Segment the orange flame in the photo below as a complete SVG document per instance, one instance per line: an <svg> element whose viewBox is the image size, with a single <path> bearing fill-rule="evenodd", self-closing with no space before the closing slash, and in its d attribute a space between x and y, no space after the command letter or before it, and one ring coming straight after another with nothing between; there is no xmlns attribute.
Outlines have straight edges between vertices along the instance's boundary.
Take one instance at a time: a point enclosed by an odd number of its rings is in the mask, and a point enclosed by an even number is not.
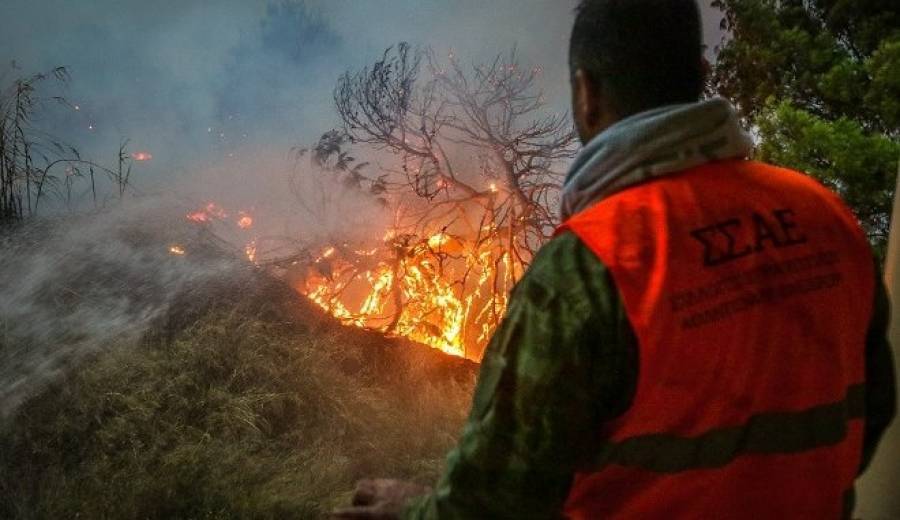
<svg viewBox="0 0 900 520"><path fill-rule="evenodd" d="M228 213L214 202L209 202L203 209L188 213L186 217L190 220L199 223L210 223L214 218L222 220L228 217ZM252 218L250 223L252 226Z"/></svg>
<svg viewBox="0 0 900 520"><path fill-rule="evenodd" d="M315 260L316 267L300 289L311 301L347 325L378 329L390 335L406 337L455 356L477 358L506 308L506 297L494 289L499 286L504 294L511 284L512 266L509 257L488 244L479 248L447 233L441 232L430 236L419 245L392 258L393 250L388 246L371 250L358 250L352 253L358 256L383 258L361 272L356 268L358 261L341 256L334 247L326 247ZM467 282L461 283L454 273L473 273ZM456 268L443 262L453 254ZM385 238L395 236L396 232L389 232Z"/></svg>
<svg viewBox="0 0 900 520"><path fill-rule="evenodd" d="M387 229L378 245L352 247L347 244L323 246L307 265L308 273L296 288L311 301L346 325L374 329L391 336L403 337L432 347L448 354L478 360L507 306L507 294L518 274L517 268L501 244L489 240L471 241L444 230L418 239L397 229ZM199 223L209 223L229 217L223 208L211 202L202 209L188 214L186 218ZM256 239L246 242L243 252L250 262L258 264L259 256ZM250 229L255 221L247 211L239 211L234 222L241 229ZM482 225L480 237L496 232L495 225ZM184 255L182 246L171 246L170 253Z"/></svg>
<svg viewBox="0 0 900 520"><path fill-rule="evenodd" d="M255 263L257 256L257 248L255 240L249 242L245 247L245 253L247 257L250 262Z"/></svg>
<svg viewBox="0 0 900 520"><path fill-rule="evenodd" d="M236 224L242 229L248 229L252 227L254 222L252 217L248 214L244 212L239 212L239 218Z"/></svg>

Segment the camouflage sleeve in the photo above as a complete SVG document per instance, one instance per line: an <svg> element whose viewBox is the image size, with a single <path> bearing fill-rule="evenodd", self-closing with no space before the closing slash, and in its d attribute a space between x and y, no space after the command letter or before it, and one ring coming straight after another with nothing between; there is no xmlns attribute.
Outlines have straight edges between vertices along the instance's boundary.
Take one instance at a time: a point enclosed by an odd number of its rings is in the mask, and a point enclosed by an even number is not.
<svg viewBox="0 0 900 520"><path fill-rule="evenodd" d="M551 241L538 253L532 265L511 295L507 314L492 339L482 363L470 416L456 448L448 455L445 471L432 494L410 502L402 517L414 519L507 518L525 519L559 517L576 469L594 449L600 424L627 408L636 378L636 361L625 320L618 297L604 266L574 235L564 234Z"/></svg>

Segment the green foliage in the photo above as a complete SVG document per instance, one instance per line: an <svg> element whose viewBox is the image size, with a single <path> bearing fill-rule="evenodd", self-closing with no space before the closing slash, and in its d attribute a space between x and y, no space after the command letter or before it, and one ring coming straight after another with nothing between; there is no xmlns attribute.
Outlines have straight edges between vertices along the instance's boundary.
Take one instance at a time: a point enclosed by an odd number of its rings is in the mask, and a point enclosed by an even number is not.
<svg viewBox="0 0 900 520"><path fill-rule="evenodd" d="M865 103L881 114L885 122L893 128L895 138L897 129L900 125L900 37L890 41L884 41L866 63L866 70L871 79L871 87L865 96Z"/></svg>
<svg viewBox="0 0 900 520"><path fill-rule="evenodd" d="M751 127L758 127L762 159L810 173L841 193L856 212L876 245L883 245L886 236L899 154L897 140L900 135L900 4L892 0L715 0L712 4L725 12L722 27L730 33L720 48L711 86L720 94L735 101Z"/></svg>
<svg viewBox="0 0 900 520"><path fill-rule="evenodd" d="M811 174L839 193L855 211L876 243L882 243L887 237L897 163L900 153L900 142L890 139L882 134L866 132L858 122L844 117L831 121L815 116L786 102L767 105L756 119L760 137L759 158L768 162L786 165Z"/></svg>
<svg viewBox="0 0 900 520"><path fill-rule="evenodd" d="M722 27L731 33L720 48L713 79L716 89L725 96L735 100L746 116L753 118L763 110L767 99L775 98L827 119L846 117L860 122L866 130L888 133L896 137L898 124L896 108L886 110L889 101L897 102L900 84L897 71L900 64L900 7L891 0L868 0L857 2L826 0L801 1L753 0L717 0L712 4L726 12Z"/></svg>
<svg viewBox="0 0 900 520"><path fill-rule="evenodd" d="M430 349L387 348L397 358L378 364L378 349L355 343L350 333L327 327L306 331L291 330L282 324L218 312L205 317L171 341L153 340L137 349L125 348L106 352L55 387L33 400L0 434L0 518L318 518L347 500L356 478L387 474L428 482L436 478L443 458L463 421L471 388L471 370L462 378L430 376L422 361L436 356Z"/></svg>

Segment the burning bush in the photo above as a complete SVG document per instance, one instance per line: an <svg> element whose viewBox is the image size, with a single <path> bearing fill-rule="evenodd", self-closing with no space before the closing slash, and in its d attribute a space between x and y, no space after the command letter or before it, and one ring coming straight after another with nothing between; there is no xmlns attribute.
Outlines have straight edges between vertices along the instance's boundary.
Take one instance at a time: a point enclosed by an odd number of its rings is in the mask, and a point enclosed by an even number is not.
<svg viewBox="0 0 900 520"><path fill-rule="evenodd" d="M300 290L321 307L348 324L379 329L389 334L407 337L454 355L480 360L485 344L505 311L507 293L553 230L557 191L565 161L573 155L574 132L564 115L543 113L543 97L536 89L541 67L522 67L514 53L468 69L461 66L452 51L444 63L431 50L417 51L404 44L387 50L380 60L356 73L347 73L339 80L334 94L336 107L344 123L343 130L326 133L311 151L312 166L337 180L335 184L368 194L389 214L390 222L375 239L346 243L322 243L307 261L308 273L297 285ZM368 163L359 163L345 148L352 144L380 158L375 174ZM309 190L304 190L299 199L309 198Z"/></svg>

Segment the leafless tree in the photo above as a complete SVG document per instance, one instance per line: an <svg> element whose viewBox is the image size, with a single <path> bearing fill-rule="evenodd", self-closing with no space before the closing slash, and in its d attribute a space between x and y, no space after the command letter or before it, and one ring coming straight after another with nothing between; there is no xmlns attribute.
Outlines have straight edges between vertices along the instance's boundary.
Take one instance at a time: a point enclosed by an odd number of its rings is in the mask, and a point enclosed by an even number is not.
<svg viewBox="0 0 900 520"><path fill-rule="evenodd" d="M403 43L386 50L380 60L356 73L342 75L334 92L336 107L352 140L391 153L398 161L386 170L393 175L381 180L383 187L408 201L410 194L419 199L403 224L418 233L423 223L432 226L452 216L467 224L468 239L502 244L518 266L525 267L536 250L553 230L555 199L561 179L561 165L573 155L574 134L566 114L545 114L543 95L535 88L542 71L540 67L523 67L513 50L506 56L500 55L488 63L463 67L452 53L441 61L432 50L418 51Z"/></svg>

